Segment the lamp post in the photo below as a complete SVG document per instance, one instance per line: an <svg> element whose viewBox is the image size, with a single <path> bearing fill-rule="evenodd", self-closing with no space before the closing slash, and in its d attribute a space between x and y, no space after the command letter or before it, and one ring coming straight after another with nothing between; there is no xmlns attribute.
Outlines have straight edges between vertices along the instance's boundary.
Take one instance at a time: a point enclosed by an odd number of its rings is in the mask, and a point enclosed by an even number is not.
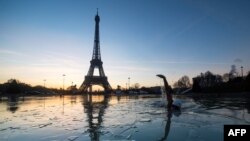
<svg viewBox="0 0 250 141"><path fill-rule="evenodd" d="M44 81L44 88L45 88L46 79L42 80ZM45 108L45 97L43 97L44 101L44 110ZM44 91L45 91L46 90L44 90ZM46 95L46 92L45 93Z"/></svg>
<svg viewBox="0 0 250 141"><path fill-rule="evenodd" d="M65 76L67 75L63 74L62 77L63 75L63 90L64 92L64 88Z"/></svg>
<svg viewBox="0 0 250 141"><path fill-rule="evenodd" d="M128 88L130 91L130 77L128 77Z"/></svg>
<svg viewBox="0 0 250 141"><path fill-rule="evenodd" d="M42 80L44 81L44 89L45 87L46 79Z"/></svg>
<svg viewBox="0 0 250 141"><path fill-rule="evenodd" d="M63 75L63 115L64 113L64 86L65 76L67 75L63 74L62 77Z"/></svg>
<svg viewBox="0 0 250 141"><path fill-rule="evenodd" d="M243 66L241 66L241 70L242 78L243 80Z"/></svg>

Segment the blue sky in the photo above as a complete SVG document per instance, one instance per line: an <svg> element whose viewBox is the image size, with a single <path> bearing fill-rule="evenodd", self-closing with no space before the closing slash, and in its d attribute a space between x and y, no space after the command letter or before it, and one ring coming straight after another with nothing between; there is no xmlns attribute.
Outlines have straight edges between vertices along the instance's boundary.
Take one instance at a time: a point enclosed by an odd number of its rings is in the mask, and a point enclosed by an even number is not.
<svg viewBox="0 0 250 141"><path fill-rule="evenodd" d="M138 83L142 86L152 86L160 84L160 80L155 77L155 74L161 73L166 75L170 83L174 82L184 75L188 75L191 78L203 72L209 70L217 74L222 74L230 71L230 66L235 64L240 72L240 66L243 66L245 73L250 70L250 8L250 1L246 0L134 0L40 0L0 0L0 83L6 82L9 78L16 78L23 82L35 85L43 85L43 80L46 79L46 86L51 87L62 87L62 74L66 74L65 81L66 85L71 85L72 82L80 86L89 68L93 48L94 32L94 17L96 13L96 9L99 8L100 22L100 44L104 70L113 88L117 85L125 86L128 81L129 76L131 79L131 84Z"/></svg>

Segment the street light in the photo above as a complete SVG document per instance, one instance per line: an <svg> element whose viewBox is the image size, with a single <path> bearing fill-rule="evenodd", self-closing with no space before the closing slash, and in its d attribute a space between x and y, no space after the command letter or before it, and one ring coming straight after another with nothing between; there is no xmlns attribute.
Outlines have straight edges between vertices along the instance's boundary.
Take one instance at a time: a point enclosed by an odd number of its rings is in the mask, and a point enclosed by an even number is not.
<svg viewBox="0 0 250 141"><path fill-rule="evenodd" d="M241 66L241 71L242 77L243 79L243 66Z"/></svg>
<svg viewBox="0 0 250 141"><path fill-rule="evenodd" d="M128 77L128 88L130 91L130 77Z"/></svg>
<svg viewBox="0 0 250 141"><path fill-rule="evenodd" d="M64 90L64 83L66 74L65 76L65 74L61 75L63 76L63 92Z"/></svg>
<svg viewBox="0 0 250 141"><path fill-rule="evenodd" d="M45 87L46 79L42 80L44 81L44 89Z"/></svg>
<svg viewBox="0 0 250 141"><path fill-rule="evenodd" d="M44 89L45 89L45 87L46 79L42 80L44 81ZM45 97L43 97L44 101L44 110L45 108ZM46 94L46 92L43 93ZM44 90L44 91L45 91L45 90Z"/></svg>

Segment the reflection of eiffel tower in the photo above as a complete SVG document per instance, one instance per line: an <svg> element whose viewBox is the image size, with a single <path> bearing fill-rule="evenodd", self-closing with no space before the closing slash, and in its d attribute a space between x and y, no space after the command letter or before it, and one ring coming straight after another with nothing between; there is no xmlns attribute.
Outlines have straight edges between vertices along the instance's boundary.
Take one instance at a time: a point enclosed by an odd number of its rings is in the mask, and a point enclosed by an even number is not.
<svg viewBox="0 0 250 141"><path fill-rule="evenodd" d="M103 63L101 60L100 48L99 31L99 26L100 18L98 15L98 11L97 14L95 17L95 30L94 47L93 51L92 60L89 62L91 63L87 76L85 76L85 79L83 83L80 88L81 91L86 92L88 88L90 88L89 91L92 91L92 85L101 85L104 89L107 93L107 91L111 91L112 89L110 85L106 76L105 75L104 70L102 65ZM94 69L97 68L99 69L99 76L94 76Z"/></svg>
<svg viewBox="0 0 250 141"><path fill-rule="evenodd" d="M104 114L106 109L108 105L109 97L106 96L105 95L103 100L99 102L92 101L92 95L90 94L86 95L84 95L84 103L83 101L84 108L84 112L87 113L87 118L89 126L89 130L88 130L90 134L89 135L91 139L91 141L99 141L100 132L100 128L102 123Z"/></svg>

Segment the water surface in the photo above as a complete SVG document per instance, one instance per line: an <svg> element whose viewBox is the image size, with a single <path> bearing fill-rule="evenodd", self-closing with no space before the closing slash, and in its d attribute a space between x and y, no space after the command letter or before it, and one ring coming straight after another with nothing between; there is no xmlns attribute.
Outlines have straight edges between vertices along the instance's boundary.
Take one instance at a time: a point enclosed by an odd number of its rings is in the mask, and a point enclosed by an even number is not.
<svg viewBox="0 0 250 141"><path fill-rule="evenodd" d="M15 97L3 98L0 102L0 141L32 140L49 141L55 140L62 141L82 141L120 140L153 141L167 140L176 141L182 140L189 141L200 141L223 140L223 124L250 124L250 100L247 98L215 98L205 99L182 97L178 97L183 103L181 112L168 113L165 108L161 106L161 97L143 96L114 96L105 98L104 96L69 96L51 96L29 97Z"/></svg>

